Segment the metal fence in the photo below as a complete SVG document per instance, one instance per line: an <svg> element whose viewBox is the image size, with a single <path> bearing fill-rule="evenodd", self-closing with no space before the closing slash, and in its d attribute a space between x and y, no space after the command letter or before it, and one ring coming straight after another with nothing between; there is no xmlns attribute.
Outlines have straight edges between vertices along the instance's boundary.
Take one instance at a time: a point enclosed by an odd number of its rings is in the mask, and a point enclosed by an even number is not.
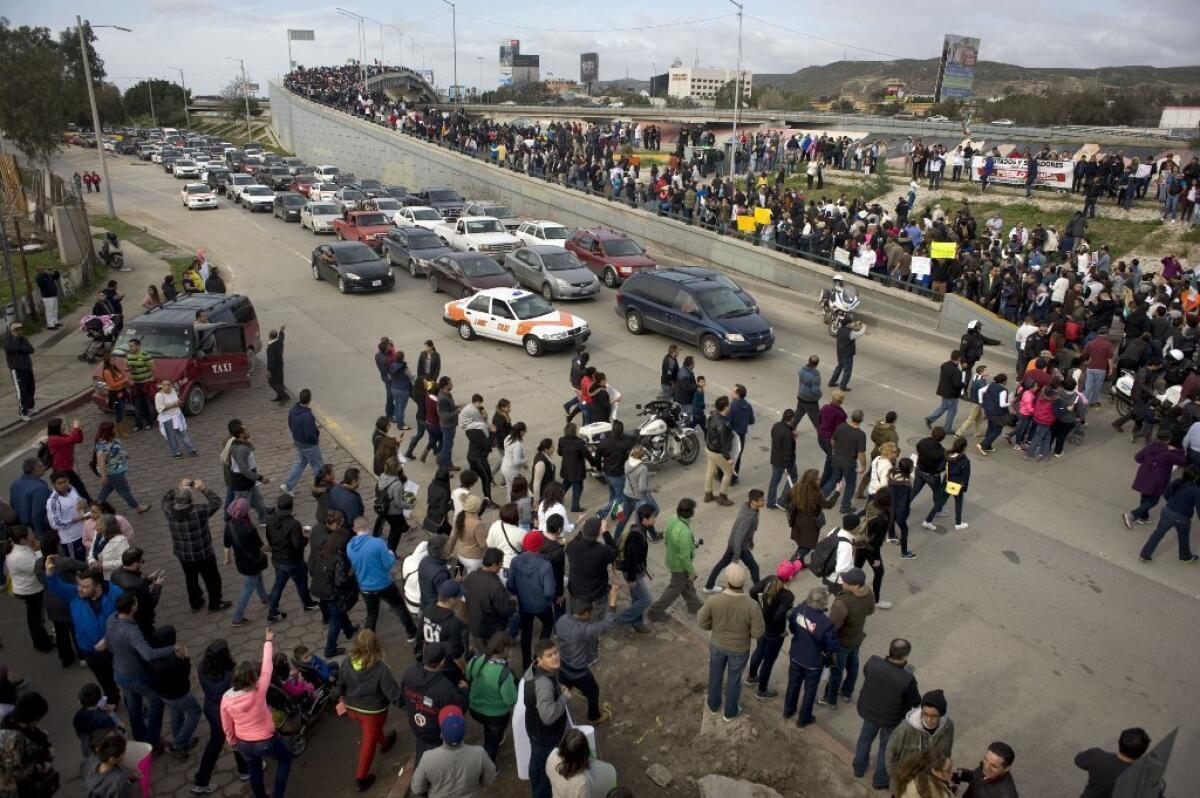
<svg viewBox="0 0 1200 798"><path fill-rule="evenodd" d="M829 255L803 248L783 245L771 239L764 240L761 227L753 233L739 231L734 227L700 221L687 214L677 214L661 209L654 200L639 206L625 197L560 180L553 174L534 175L492 159L488 151L470 150L439 139L434 139L393 129L387 121L349 112L338 106L316 100L311 100L341 114L377 125L399 135L407 135L420 141L470 157L495 168L504 169L616 204L625 206L632 212L649 213L689 227L696 227L718 235L734 239L805 261L808 265L827 267L830 271L853 272L849 267L833 260ZM858 275L881 285L910 292L936 302L942 302L943 293L906 280L892 278L889 274L871 271L866 275Z"/></svg>

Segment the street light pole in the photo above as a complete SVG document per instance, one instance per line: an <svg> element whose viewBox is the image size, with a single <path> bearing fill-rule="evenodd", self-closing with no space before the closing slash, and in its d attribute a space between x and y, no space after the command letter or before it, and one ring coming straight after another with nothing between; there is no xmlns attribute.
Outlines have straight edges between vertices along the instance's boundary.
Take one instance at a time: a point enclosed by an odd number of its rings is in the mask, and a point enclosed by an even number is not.
<svg viewBox="0 0 1200 798"><path fill-rule="evenodd" d="M398 36L398 45L397 66L403 67L402 50L403 31L397 26L388 24L387 27L390 28L396 32Z"/></svg>
<svg viewBox="0 0 1200 798"><path fill-rule="evenodd" d="M152 116L152 125L157 128L158 127L156 114L154 106L152 84L153 77L147 75L146 79L148 88L149 99Z"/></svg>
<svg viewBox="0 0 1200 798"><path fill-rule="evenodd" d="M245 106L245 117L247 128L247 142L253 141L252 129L250 119L250 111L248 91L248 85L244 65L244 60L240 58L226 57L228 61L229 59L239 63L241 72L241 82Z"/></svg>
<svg viewBox="0 0 1200 798"><path fill-rule="evenodd" d="M461 88L458 84L457 67L457 46L456 23L456 4L448 0L443 0L443 2L451 7L452 11L452 27L453 61L453 86L458 94L460 107L462 103L462 96Z"/></svg>
<svg viewBox="0 0 1200 798"><path fill-rule="evenodd" d="M365 38L364 17L356 13L340 7L334 8L338 13L351 18L357 21L359 28L359 35L360 55L359 59L361 80L365 83L366 79L365 54Z"/></svg>
<svg viewBox="0 0 1200 798"><path fill-rule="evenodd" d="M477 56L479 67L479 76L477 92L477 102L482 102L482 80L484 61L484 56Z"/></svg>
<svg viewBox="0 0 1200 798"><path fill-rule="evenodd" d="M180 76L181 86L183 93L183 102L185 114L185 124L190 130L190 114L188 110L188 102L186 86L183 69L176 67L168 67L179 72Z"/></svg>
<svg viewBox="0 0 1200 798"><path fill-rule="evenodd" d="M732 139L730 153L729 176L731 182L735 179L736 153L738 144L737 133L742 93L741 88L742 77L741 72L742 50L743 3L736 0L728 0L737 8L738 26L738 42L735 81L735 103L732 128Z"/></svg>
<svg viewBox="0 0 1200 798"><path fill-rule="evenodd" d="M84 74L87 85L90 106L92 114L94 130L97 141L97 150L99 155L103 182L106 192L106 206L109 217L115 217L115 209L105 154L102 130L91 74L90 63L83 26L83 20L77 14L77 26L79 34ZM127 32L133 32L129 29L119 26L109 25L95 26L113 28Z"/></svg>

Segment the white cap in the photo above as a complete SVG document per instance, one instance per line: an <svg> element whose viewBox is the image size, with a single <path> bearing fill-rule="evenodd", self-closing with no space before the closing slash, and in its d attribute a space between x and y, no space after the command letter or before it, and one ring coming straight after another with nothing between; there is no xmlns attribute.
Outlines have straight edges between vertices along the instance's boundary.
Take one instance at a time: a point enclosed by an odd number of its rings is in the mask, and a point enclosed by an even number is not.
<svg viewBox="0 0 1200 798"><path fill-rule="evenodd" d="M841 274L837 273L836 272L833 276L833 280L835 281L839 281L839 282L844 280L844 278Z"/></svg>
<svg viewBox="0 0 1200 798"><path fill-rule="evenodd" d="M979 320L973 320L968 323L967 328L969 330L973 330L979 327Z"/></svg>

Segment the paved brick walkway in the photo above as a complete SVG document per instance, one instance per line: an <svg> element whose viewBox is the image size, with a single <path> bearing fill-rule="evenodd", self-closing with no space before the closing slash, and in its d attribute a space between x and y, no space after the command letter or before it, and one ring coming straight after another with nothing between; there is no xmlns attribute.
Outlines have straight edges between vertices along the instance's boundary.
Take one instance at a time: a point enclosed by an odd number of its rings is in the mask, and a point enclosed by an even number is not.
<svg viewBox="0 0 1200 798"><path fill-rule="evenodd" d="M162 495L184 477L198 478L224 496L219 453L225 440L227 420L239 417L249 428L261 473L270 478L263 495L270 507L295 453L286 428L286 409L271 403L262 368L253 377L255 387L215 397L200 417L191 419L190 432L201 453L195 458L172 459L165 441L155 432L137 433L127 440L132 487L138 500L152 504L153 509L140 517L114 495L114 504L134 525L137 545L145 550L148 570L163 568L167 576L157 616L159 625L174 624L180 642L187 645L195 666L210 640L227 638L236 659L259 658L266 610L254 599L246 613L252 624L238 629L229 625L230 610L213 616L204 611L193 615L187 604L182 573L172 553L166 521L160 509ZM89 671L80 668L60 669L54 655L33 653L16 600L1 598L5 644L0 656L15 674L29 678L28 689L40 690L50 702L51 712L44 724L56 747L65 796L78 795L79 749L70 726L79 687L91 680ZM359 729L330 711L310 733L310 749L293 763L289 794L315 795L326 789L350 788ZM320 652L325 635L319 612L303 613L293 586L288 586L280 606L289 616L274 625L277 650L289 654L301 642ZM184 762L164 755L156 759L153 774L153 795L182 795L187 791L199 759L199 748ZM378 629L397 670L408 659L402 626L384 609ZM375 771L381 778L370 794L384 795L389 785L386 775L397 771L412 748L403 734L402 741L387 757L377 757ZM237 781L232 757L227 749L220 759L213 781L228 796L249 794L248 786ZM340 476L344 468L359 464L327 434L322 439L323 455ZM89 404L78 412L85 429L85 443L78 451L78 462L87 462L85 451L104 413ZM307 489L296 489L295 515L302 523L312 524L316 505ZM221 565L224 599L235 600L242 581L232 566ZM368 508L373 491L373 475L365 473L362 489ZM215 546L220 553L222 528L219 514L212 525ZM7 486L20 466L16 462L2 475ZM202 721L197 733L203 744L208 738L207 723ZM263 576L269 591L274 571L268 569ZM393 713L392 726L404 723L402 713ZM84 474L94 496L97 479ZM312 484L307 472L300 485Z"/></svg>

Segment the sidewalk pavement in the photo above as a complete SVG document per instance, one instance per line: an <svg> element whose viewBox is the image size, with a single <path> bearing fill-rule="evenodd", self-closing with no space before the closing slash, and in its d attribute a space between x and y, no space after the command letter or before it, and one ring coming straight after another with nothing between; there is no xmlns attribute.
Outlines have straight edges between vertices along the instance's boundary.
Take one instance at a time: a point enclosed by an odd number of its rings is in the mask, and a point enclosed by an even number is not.
<svg viewBox="0 0 1200 798"><path fill-rule="evenodd" d="M43 427L46 421L90 389L93 373L99 364L88 364L79 359L89 341L80 329L80 319L91 312L97 287L73 311L60 317L61 328L56 330L43 329L29 337L34 349L35 397L36 411L33 422L19 421L15 389L11 377L0 381L0 435L16 432L21 427ZM141 303L149 284L160 284L171 268L166 262L124 240L121 245L128 272L109 272L108 279L117 279L119 289L124 295L124 306L127 318L133 318L142 312Z"/></svg>

